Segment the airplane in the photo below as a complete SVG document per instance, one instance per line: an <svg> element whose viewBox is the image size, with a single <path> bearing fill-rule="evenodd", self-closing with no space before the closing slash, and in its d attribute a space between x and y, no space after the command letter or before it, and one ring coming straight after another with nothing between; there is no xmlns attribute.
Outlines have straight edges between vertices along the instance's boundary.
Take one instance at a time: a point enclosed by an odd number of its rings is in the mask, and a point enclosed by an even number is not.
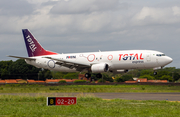
<svg viewBox="0 0 180 117"><path fill-rule="evenodd" d="M9 57L19 58L21 59L25 59L26 63L34 66L38 68L42 68L52 70L64 72L82 72L86 71L85 77L90 78L92 73L97 73L96 77L101 78L102 76L101 72L102 73L107 72L111 72L115 74L126 72L131 69L146 69L153 68L155 76L157 74L156 70L161 69L165 66L173 61L173 59L167 56L163 53L158 51L150 50L134 50L112 51L95 52L79 53L74 53L60 54L55 52L49 51L44 49L40 44L30 32L28 29L22 29L22 31L27 51L28 55L28 57L24 57L14 56L9 55Z"/></svg>

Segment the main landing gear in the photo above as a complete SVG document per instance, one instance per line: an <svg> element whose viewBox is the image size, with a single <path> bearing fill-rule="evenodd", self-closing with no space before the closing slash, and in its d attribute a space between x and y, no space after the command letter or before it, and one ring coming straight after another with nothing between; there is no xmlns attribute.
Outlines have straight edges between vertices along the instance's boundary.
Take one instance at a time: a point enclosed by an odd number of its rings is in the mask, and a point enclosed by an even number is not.
<svg viewBox="0 0 180 117"><path fill-rule="evenodd" d="M98 78L102 78L102 74L101 73L97 73L99 74L96 74L97 79ZM91 74L90 73L86 73L85 76L86 78L90 78L91 76Z"/></svg>
<svg viewBox="0 0 180 117"><path fill-rule="evenodd" d="M85 76L86 78L90 78L91 76L91 74L90 73L86 73Z"/></svg>

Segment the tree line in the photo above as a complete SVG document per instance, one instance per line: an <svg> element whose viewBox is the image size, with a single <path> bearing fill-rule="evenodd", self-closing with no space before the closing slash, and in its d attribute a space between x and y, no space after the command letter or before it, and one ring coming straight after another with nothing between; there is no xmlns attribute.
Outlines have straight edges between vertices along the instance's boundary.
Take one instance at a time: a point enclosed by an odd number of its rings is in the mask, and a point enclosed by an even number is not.
<svg viewBox="0 0 180 117"><path fill-rule="evenodd" d="M18 59L15 61L11 61L13 60L7 61L0 61L0 79L26 79L43 80L52 78L57 79L78 79L79 72L73 73L69 73L53 71L48 70L34 67L34 66L27 64L26 63L23 59ZM151 69L143 69L139 70L139 69L130 70L129 72L125 73L117 74L107 73L103 73L103 80L109 81L112 82L116 81L117 82L123 82L129 80L133 80L134 77L139 78L146 78L149 80L167 80L171 82L175 82L179 80L180 82L180 69L178 69L174 67L167 67L157 71L159 73L156 75L153 74L154 71ZM92 78L96 81L101 79L96 78L96 74L92 74Z"/></svg>
<svg viewBox="0 0 180 117"><path fill-rule="evenodd" d="M15 61L9 60L11 61L0 61L0 79L33 79L37 80L37 79L41 80L45 80L47 78L52 78L52 75L50 71L48 70L44 70L40 68L37 68L31 65L27 64L26 63L23 59L19 59Z"/></svg>

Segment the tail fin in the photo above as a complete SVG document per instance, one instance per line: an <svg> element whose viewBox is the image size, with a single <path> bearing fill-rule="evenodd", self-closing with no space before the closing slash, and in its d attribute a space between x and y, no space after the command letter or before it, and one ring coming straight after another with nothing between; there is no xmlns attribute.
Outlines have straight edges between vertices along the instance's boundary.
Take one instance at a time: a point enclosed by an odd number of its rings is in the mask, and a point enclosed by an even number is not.
<svg viewBox="0 0 180 117"><path fill-rule="evenodd" d="M34 37L29 31L28 29L22 29L22 34L23 32L24 39L26 46L29 58L30 57L38 56L49 55L54 55L58 53L51 52L44 49L38 42Z"/></svg>

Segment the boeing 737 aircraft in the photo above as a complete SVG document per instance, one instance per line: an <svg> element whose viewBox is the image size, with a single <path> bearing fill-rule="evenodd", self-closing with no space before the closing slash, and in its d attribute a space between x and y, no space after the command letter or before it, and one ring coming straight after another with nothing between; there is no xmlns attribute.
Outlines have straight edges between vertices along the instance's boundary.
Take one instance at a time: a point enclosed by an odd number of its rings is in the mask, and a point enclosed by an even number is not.
<svg viewBox="0 0 180 117"><path fill-rule="evenodd" d="M26 63L37 67L40 68L65 72L69 72L86 71L85 77L87 78L91 77L91 73L98 73L97 76L98 78L102 77L101 73L106 72L112 72L116 74L122 72L126 72L130 69L144 69L153 68L155 72L154 72L156 75L156 70L159 69L172 62L172 58L171 58L167 56L163 53L157 51L147 50L136 50L114 51L95 52L81 53L77 53L61 54L45 50L34 37L30 32L28 29L23 29L22 31L24 38L25 43L29 57L9 56L10 57L25 59Z"/></svg>

